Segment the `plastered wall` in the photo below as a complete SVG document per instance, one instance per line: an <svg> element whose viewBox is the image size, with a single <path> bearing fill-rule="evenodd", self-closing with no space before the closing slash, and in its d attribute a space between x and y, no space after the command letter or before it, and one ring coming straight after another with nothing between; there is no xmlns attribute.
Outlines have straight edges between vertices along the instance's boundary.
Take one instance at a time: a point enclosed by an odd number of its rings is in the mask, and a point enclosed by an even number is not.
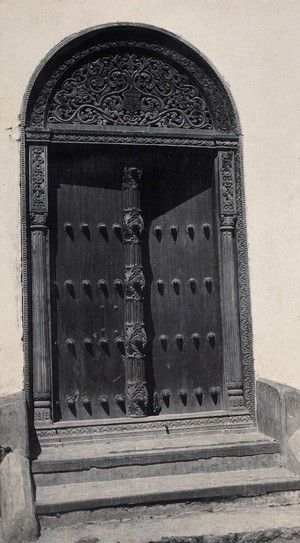
<svg viewBox="0 0 300 543"><path fill-rule="evenodd" d="M240 114L244 136L245 182L246 190L255 363L256 375L300 387L300 206L299 113L300 79L299 53L300 49L300 4L298 0L53 0L1 0L0 5L1 15L1 110L0 145L1 160L0 227L1 259L0 282L1 304L0 309L0 335L1 393L16 391L23 387L23 370L21 293L19 174L19 114L25 89L31 75L39 62L54 45L70 34L88 27L109 22L124 21L148 23L162 27L179 35L201 50L214 64L229 84Z"/></svg>

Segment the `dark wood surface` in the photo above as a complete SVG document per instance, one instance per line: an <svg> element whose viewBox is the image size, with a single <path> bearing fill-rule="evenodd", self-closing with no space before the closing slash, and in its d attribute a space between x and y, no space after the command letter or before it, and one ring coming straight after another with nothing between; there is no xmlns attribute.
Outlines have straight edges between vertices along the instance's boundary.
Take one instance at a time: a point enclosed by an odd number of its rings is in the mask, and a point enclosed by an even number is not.
<svg viewBox="0 0 300 543"><path fill-rule="evenodd" d="M52 146L50 161L50 189L51 284L54 396L56 420L67 420L124 417L124 406L116 403L116 395L125 394L125 379L124 354L115 341L115 337L124 337L124 301L122 289L116 289L113 281L124 278L124 249L120 232L112 226L122 223L121 183L123 167L132 165L143 170L141 193L141 206L145 227L142 244L142 261L146 282L144 294L144 319L148 340L146 348L146 377L149 394L148 413L152 413L154 391L158 393L161 413L185 413L220 409L222 398L222 349L216 230L214 223L213 154L207 150L163 148L135 146ZM212 387L220 390L215 404L210 391ZM161 391L170 391L170 402L163 401ZM98 402L100 396L108 397L108 407ZM204 395L201 401L194 391L203 388ZM107 291L96 284L102 279L106 281ZM98 343L101 336L108 339L107 347ZM67 398L75 398L75 407L67 405ZM208 333L215 334L215 342L209 342L207 338ZM211 288L204 283L206 278L212 278ZM75 287L66 287L64 281L72 281ZM91 339L91 346L82 344L86 338ZM75 347L66 345L67 340L74 340ZM158 289L157 280L163 281L163 289ZM177 227L177 236L169 229L173 226ZM171 284L174 279L179 281L179 288ZM105 224L107 228L97 229L99 223ZM81 284L85 279L91 283L85 287ZM189 279L196 279L194 287L189 283ZM161 340L161 336L168 336L164 344ZM202 229L204 224L209 224L209 230ZM161 226L161 235L154 229ZM82 398L90 400L83 406ZM186 400L180 393L187 391ZM66 229L66 223L73 226Z"/></svg>

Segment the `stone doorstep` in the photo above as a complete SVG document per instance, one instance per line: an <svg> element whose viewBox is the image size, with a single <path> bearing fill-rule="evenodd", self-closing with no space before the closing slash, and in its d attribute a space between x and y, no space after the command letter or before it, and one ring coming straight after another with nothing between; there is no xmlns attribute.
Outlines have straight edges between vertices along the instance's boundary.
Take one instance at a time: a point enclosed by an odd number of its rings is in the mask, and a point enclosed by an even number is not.
<svg viewBox="0 0 300 543"><path fill-rule="evenodd" d="M298 542L300 538L300 509L299 505L245 508L243 507L230 510L214 512L206 511L194 511L189 515L185 508L172 514L163 513L159 516L151 517L151 512L146 519L133 517L123 520L81 523L71 526L63 526L52 529L43 529L38 543L180 543L279 543Z"/></svg>
<svg viewBox="0 0 300 543"><path fill-rule="evenodd" d="M272 468L230 471L226 472L196 473L188 475L173 475L110 481L69 484L55 486L37 487L36 492L36 514L47 514L114 506L171 502L189 500L196 500L207 498L211 499L220 497L243 496L300 489L300 476L295 475L283 468Z"/></svg>
<svg viewBox="0 0 300 543"><path fill-rule="evenodd" d="M214 457L239 456L249 456L263 454L274 454L280 452L280 445L276 440L255 432L243 433L237 433L204 435L199 433L184 435L176 435L157 438L146 438L138 440L126 439L118 440L114 439L69 446L45 447L38 459L32 461L32 473L47 473L87 469L91 467L106 468L117 466L127 466L139 464L153 464L161 462L169 462L205 459Z"/></svg>

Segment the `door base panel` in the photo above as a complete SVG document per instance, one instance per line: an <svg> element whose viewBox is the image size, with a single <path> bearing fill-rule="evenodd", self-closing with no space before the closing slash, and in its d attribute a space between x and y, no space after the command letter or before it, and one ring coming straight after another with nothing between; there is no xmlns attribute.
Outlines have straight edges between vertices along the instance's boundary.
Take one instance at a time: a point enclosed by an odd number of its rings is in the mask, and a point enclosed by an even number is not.
<svg viewBox="0 0 300 543"><path fill-rule="evenodd" d="M39 449L47 446L61 443L90 441L95 439L128 437L137 436L142 439L143 435L148 436L162 436L176 433L194 431L205 433L212 431L221 430L256 429L247 409L233 411L204 412L200 414L173 415L169 416L164 415L149 417L116 419L114 423L103 421L60 422L52 424L41 424L35 428L35 437L38 443L37 448L32 441L33 456L35 448Z"/></svg>

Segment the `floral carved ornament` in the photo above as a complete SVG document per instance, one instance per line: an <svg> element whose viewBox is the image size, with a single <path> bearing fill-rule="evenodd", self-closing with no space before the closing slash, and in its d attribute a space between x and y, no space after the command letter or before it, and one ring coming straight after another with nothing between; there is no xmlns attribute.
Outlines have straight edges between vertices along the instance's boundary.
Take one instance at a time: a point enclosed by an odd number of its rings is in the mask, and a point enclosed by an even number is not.
<svg viewBox="0 0 300 543"><path fill-rule="evenodd" d="M91 62L85 64L73 72L63 83L52 99L48 114L48 123L148 126L168 128L203 129L212 130L213 126L211 116L205 101L197 89L186 75L182 74L173 66L159 59L135 53L124 53L120 54L103 56Z"/></svg>

